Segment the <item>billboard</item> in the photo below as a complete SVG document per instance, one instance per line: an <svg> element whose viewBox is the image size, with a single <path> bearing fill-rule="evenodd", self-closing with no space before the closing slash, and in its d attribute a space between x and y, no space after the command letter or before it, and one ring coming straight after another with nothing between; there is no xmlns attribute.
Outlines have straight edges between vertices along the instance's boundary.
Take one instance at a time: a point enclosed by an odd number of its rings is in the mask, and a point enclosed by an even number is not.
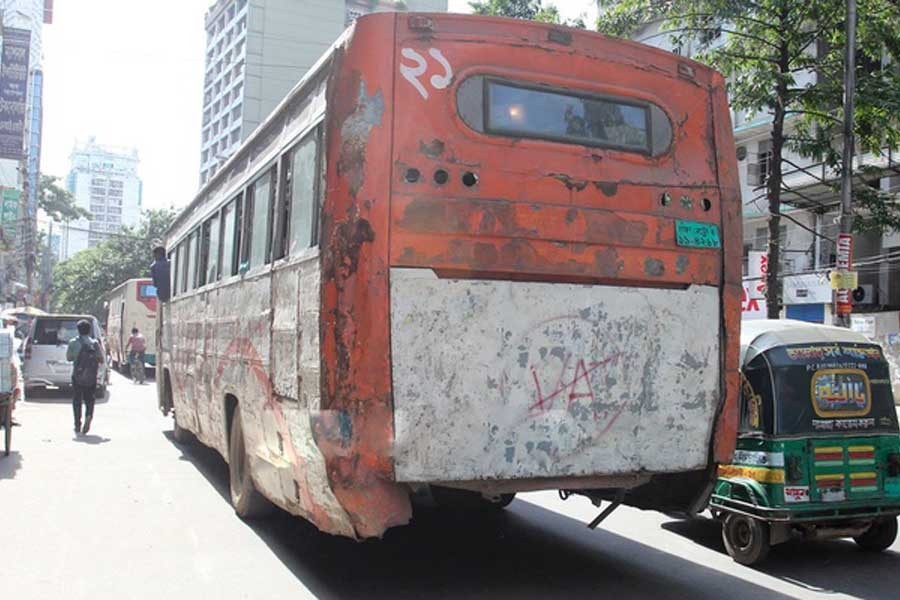
<svg viewBox="0 0 900 600"><path fill-rule="evenodd" d="M24 139L30 50L30 31L16 28L3 28L2 52L0 52L0 158L19 160L23 158Z"/></svg>

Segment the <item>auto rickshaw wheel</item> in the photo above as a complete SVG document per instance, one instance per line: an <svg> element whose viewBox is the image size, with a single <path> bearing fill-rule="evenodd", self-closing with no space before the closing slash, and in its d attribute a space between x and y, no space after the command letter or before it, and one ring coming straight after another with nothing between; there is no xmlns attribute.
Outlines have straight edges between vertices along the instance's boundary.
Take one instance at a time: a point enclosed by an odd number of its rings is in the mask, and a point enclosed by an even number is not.
<svg viewBox="0 0 900 600"><path fill-rule="evenodd" d="M770 533L768 524L759 520L736 514L731 514L726 517L722 531L723 541L729 555L737 562L744 565L753 565L762 562L767 556L770 549Z"/></svg>
<svg viewBox="0 0 900 600"><path fill-rule="evenodd" d="M861 535L853 538L860 548L866 551L873 552L880 552L885 550L893 544L896 539L898 531L898 525L896 517L887 519L875 521L867 531Z"/></svg>

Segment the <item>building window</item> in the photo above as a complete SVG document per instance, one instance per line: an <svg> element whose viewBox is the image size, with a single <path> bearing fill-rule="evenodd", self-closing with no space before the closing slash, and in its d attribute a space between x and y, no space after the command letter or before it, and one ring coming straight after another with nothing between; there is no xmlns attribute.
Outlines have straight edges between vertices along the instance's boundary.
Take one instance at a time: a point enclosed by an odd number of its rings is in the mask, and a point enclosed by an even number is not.
<svg viewBox="0 0 900 600"><path fill-rule="evenodd" d="M121 189L110 189L108 192L108 197L111 198L121 198L123 195L123 190Z"/></svg>
<svg viewBox="0 0 900 600"><path fill-rule="evenodd" d="M748 177L750 185L759 186L765 186L771 173L772 161L772 154L770 140L764 140L759 142L755 161L748 164Z"/></svg>
<svg viewBox="0 0 900 600"><path fill-rule="evenodd" d="M111 214L121 215L122 211L121 207L108 207L107 210L108 213Z"/></svg>
<svg viewBox="0 0 900 600"><path fill-rule="evenodd" d="M91 186L93 186L104 187L107 183L105 179L93 178L91 181Z"/></svg>
<svg viewBox="0 0 900 600"><path fill-rule="evenodd" d="M91 213L95 214L102 213L106 211L106 206L103 204L96 204L92 203L90 207L90 209Z"/></svg>
<svg viewBox="0 0 900 600"><path fill-rule="evenodd" d="M123 189L124 187L124 181L112 180L109 183L109 187L115 189Z"/></svg>

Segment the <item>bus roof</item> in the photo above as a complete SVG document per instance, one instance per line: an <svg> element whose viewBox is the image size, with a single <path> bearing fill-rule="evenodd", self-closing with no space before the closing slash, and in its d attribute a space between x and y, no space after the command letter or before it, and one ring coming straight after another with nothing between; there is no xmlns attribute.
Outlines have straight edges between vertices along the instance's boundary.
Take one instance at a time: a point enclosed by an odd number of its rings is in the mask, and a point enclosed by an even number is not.
<svg viewBox="0 0 900 600"><path fill-rule="evenodd" d="M139 278L133 278L125 281L121 283L106 293L110 295L118 291L129 284L134 282L141 283L141 282L152 283L152 279L148 277L143 277Z"/></svg>
<svg viewBox="0 0 900 600"><path fill-rule="evenodd" d="M742 323L741 338L741 356L740 365L744 366L760 354L774 347L796 344L811 343L856 343L867 344L872 342L860 333L844 328L787 319L761 320L746 321Z"/></svg>
<svg viewBox="0 0 900 600"><path fill-rule="evenodd" d="M357 22L366 22L378 20L391 21L404 17L411 21L415 18L432 23L463 22L502 23L505 28L513 25L519 30L538 29L549 31L564 30L569 40L589 38L611 39L600 33L560 25L514 18L448 13L386 12L362 15L342 33L272 111L241 144L237 151L222 165L210 179L201 186L189 204L181 210L165 233L167 239L203 201L207 195L226 179L234 165L246 156L248 150L282 115L283 110L313 81L326 69L337 49L352 37ZM656 55L668 61L673 60L673 53L628 39L615 39L616 43L630 47L644 54ZM684 57L677 56L678 64L687 64L696 71L714 71L711 67Z"/></svg>

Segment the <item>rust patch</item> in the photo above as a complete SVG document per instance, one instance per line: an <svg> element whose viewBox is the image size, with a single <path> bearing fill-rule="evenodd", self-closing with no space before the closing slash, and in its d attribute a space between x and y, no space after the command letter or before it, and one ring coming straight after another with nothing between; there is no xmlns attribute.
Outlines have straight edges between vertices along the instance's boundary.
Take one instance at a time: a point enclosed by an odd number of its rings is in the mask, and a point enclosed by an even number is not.
<svg viewBox="0 0 900 600"><path fill-rule="evenodd" d="M676 260L676 271L679 275L684 273L687 268L689 264L689 258L684 255L679 255Z"/></svg>
<svg viewBox="0 0 900 600"><path fill-rule="evenodd" d="M594 186L606 196L609 197L614 196L617 192L618 188L618 184L615 182L606 182L597 181L593 182Z"/></svg>
<svg viewBox="0 0 900 600"><path fill-rule="evenodd" d="M587 188L588 182L583 180L576 180L565 174L551 173L547 175L562 182L568 190L579 192Z"/></svg>
<svg viewBox="0 0 900 600"><path fill-rule="evenodd" d="M595 265L599 276L605 278L612 278L617 277L620 272L624 267L624 262L619 257L617 250L614 248L609 248L595 253Z"/></svg>
<svg viewBox="0 0 900 600"><path fill-rule="evenodd" d="M648 258L645 262L644 269L646 274L652 276L660 276L664 275L665 271L665 265L661 260L652 258Z"/></svg>
<svg viewBox="0 0 900 600"><path fill-rule="evenodd" d="M341 129L341 145L337 168L338 175L347 178L351 196L355 198L365 179L366 147L371 130L381 124L385 106L382 92L379 90L370 96L367 94L365 82L356 75L358 83L358 95L355 107L343 122Z"/></svg>
<svg viewBox="0 0 900 600"><path fill-rule="evenodd" d="M441 140L436 138L428 142L420 141L419 145L419 149L421 153L431 158L438 158L442 156L445 150L445 143Z"/></svg>
<svg viewBox="0 0 900 600"><path fill-rule="evenodd" d="M615 242L628 245L639 245L643 243L646 237L648 228L645 222L626 219L614 213L610 212L590 217L587 232L587 239L602 243Z"/></svg>

